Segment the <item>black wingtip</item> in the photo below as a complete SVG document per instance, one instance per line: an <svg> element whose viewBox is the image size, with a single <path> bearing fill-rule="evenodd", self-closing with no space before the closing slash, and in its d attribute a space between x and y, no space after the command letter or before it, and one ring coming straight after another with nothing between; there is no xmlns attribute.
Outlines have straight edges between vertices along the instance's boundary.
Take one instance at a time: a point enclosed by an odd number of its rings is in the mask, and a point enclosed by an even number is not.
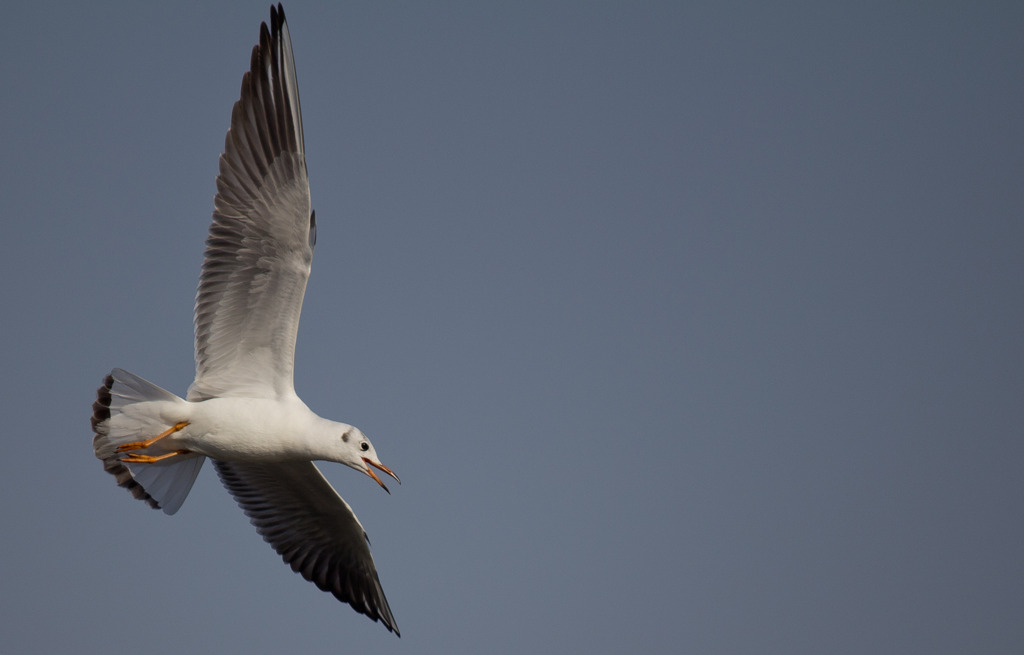
<svg viewBox="0 0 1024 655"><path fill-rule="evenodd" d="M285 22L285 16L282 4L278 3L276 7L272 4L270 9L271 13L271 29L272 33L277 34L280 30L281 25Z"/></svg>
<svg viewBox="0 0 1024 655"><path fill-rule="evenodd" d="M271 44L277 42L281 34L282 28L286 21L282 5L279 3L275 6L271 4L270 11L271 15L269 28L266 22L261 22L259 44L254 47L254 56L260 48L268 54L271 50Z"/></svg>

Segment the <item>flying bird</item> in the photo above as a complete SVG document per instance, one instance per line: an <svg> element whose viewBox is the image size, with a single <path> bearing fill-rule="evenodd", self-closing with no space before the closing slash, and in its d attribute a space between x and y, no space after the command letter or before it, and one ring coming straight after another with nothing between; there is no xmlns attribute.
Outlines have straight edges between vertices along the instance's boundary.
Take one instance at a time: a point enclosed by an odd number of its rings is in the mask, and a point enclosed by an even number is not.
<svg viewBox="0 0 1024 655"><path fill-rule="evenodd" d="M261 23L259 41L252 51L249 71L243 75L239 100L234 105L219 168L212 224L207 239L194 312L196 373L185 400L127 371L116 369L106 376L93 407L94 451L105 467L133 496L171 515L180 508L206 459L211 458L221 480L259 532L294 571L398 635L399 631L381 586L364 529L352 511L315 466L313 460L339 462L367 475L387 490L374 468L398 481L397 475L381 463L372 444L359 428L319 417L298 398L293 385L295 343L302 301L310 272L316 235L316 218L311 209L300 106L291 41L282 6L271 7L270 26Z"/></svg>

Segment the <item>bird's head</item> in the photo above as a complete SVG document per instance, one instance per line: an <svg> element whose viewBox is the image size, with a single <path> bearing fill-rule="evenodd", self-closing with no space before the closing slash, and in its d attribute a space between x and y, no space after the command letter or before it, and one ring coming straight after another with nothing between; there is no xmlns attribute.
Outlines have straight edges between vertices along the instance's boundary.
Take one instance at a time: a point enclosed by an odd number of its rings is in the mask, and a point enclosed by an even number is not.
<svg viewBox="0 0 1024 655"><path fill-rule="evenodd" d="M375 468L392 477L401 485L400 479L387 467L380 462L373 446L365 435L357 428L350 426L345 426L340 435L341 462L368 475L382 487L385 491L390 492L384 483L373 470Z"/></svg>

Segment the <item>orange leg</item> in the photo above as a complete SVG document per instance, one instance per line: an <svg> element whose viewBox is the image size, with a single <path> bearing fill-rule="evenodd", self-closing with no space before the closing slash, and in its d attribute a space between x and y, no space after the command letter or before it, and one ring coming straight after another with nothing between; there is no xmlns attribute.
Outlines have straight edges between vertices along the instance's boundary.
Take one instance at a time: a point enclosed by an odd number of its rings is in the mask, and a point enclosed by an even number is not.
<svg viewBox="0 0 1024 655"><path fill-rule="evenodd" d="M155 437L141 441L133 442L120 445L116 448L116 452L124 452L143 449L147 448L158 441L172 434L181 430L190 424L188 421L178 423Z"/></svg>
<svg viewBox="0 0 1024 655"><path fill-rule="evenodd" d="M152 463L179 455L189 454L192 451L186 450L179 450L176 451L157 456L141 455L137 453L130 453L120 459L120 461L128 463Z"/></svg>

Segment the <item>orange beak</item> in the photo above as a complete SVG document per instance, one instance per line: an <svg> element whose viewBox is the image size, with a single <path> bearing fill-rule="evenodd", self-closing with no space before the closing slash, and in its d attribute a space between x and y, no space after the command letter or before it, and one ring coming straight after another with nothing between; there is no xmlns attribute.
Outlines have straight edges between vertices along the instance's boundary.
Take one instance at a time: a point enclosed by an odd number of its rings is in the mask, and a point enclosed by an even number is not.
<svg viewBox="0 0 1024 655"><path fill-rule="evenodd" d="M362 459L367 466L366 473L378 483L384 490L390 494L390 492L387 487L375 473L371 467L375 467L393 478L401 485L401 482L397 475L396 475L387 467L381 464L364 457Z"/></svg>

